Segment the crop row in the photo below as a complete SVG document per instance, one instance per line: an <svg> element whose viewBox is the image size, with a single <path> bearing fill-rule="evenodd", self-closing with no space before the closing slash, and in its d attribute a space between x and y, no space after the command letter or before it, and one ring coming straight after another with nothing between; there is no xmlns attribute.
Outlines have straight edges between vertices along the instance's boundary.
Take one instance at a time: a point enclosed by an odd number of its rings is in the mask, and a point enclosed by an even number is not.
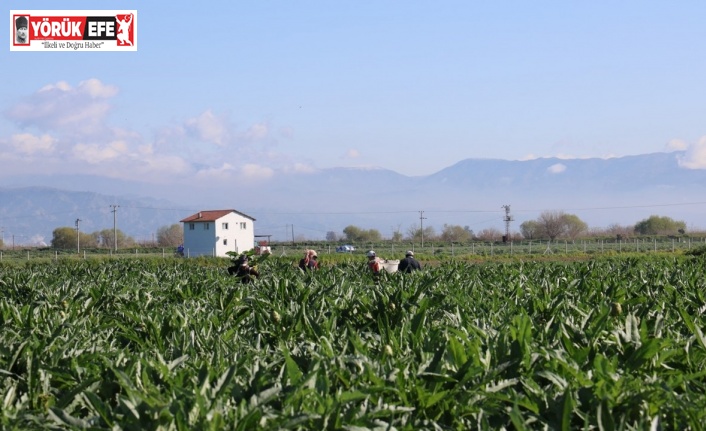
<svg viewBox="0 0 706 431"><path fill-rule="evenodd" d="M608 259L574 263L528 262L477 265L452 261L412 274L386 274L376 282L359 263L345 262L304 275L289 260L273 258L261 264L262 277L252 284L241 284L225 272L228 262L181 259L86 261L0 266L0 423L3 429L215 429L492 429L507 428L700 429L706 418L706 344L703 315L706 265L702 257L660 257L652 259Z"/></svg>

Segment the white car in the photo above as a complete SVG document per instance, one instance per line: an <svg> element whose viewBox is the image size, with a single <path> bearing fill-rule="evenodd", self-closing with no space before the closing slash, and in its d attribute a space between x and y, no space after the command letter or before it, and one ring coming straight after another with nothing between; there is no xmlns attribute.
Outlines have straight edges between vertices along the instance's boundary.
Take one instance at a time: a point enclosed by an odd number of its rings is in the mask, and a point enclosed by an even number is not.
<svg viewBox="0 0 706 431"><path fill-rule="evenodd" d="M336 248L336 252L341 253L350 253L354 251L355 251L355 247L354 247L350 245L343 245Z"/></svg>

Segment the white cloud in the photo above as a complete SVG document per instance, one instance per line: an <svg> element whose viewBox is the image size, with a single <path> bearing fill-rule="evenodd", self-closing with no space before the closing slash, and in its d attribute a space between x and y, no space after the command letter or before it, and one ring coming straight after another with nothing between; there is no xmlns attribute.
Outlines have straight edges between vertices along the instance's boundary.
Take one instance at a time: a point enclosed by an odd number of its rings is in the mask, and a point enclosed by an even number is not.
<svg viewBox="0 0 706 431"><path fill-rule="evenodd" d="M249 129L245 132L243 136L246 140L250 141L261 140L267 137L269 133L269 128L267 124L263 123L257 123L252 125L251 125Z"/></svg>
<svg viewBox="0 0 706 431"><path fill-rule="evenodd" d="M558 153L554 155L538 156L534 154L530 153L517 160L521 161L525 161L534 160L542 158L555 158L563 160L572 160L589 159L594 158L607 159L619 157L615 154L611 153L599 156L590 156L586 155L578 156L562 153Z"/></svg>
<svg viewBox="0 0 706 431"><path fill-rule="evenodd" d="M139 168L143 175L149 175L153 176L166 173L170 175L179 174L185 174L191 171L190 164L180 157L172 155L165 155L146 153L142 153L146 156L139 157L139 165L135 163ZM162 178L168 180L172 180L174 178ZM141 148L142 152L145 149Z"/></svg>
<svg viewBox="0 0 706 431"><path fill-rule="evenodd" d="M241 176L249 180L255 180L266 179L271 178L274 174L274 170L270 168L255 164L245 164L241 170Z"/></svg>
<svg viewBox="0 0 706 431"><path fill-rule="evenodd" d="M27 133L15 134L10 139L10 144L14 147L17 152L25 154L32 154L39 153L48 154L53 152L56 143L56 139L47 134L37 136Z"/></svg>
<svg viewBox="0 0 706 431"><path fill-rule="evenodd" d="M679 166L688 169L706 169L706 136L702 136L697 143L688 146L684 155L679 155L677 159Z"/></svg>
<svg viewBox="0 0 706 431"><path fill-rule="evenodd" d="M360 157L360 154L358 150L354 149L349 149L345 154L343 158L346 159L355 159Z"/></svg>
<svg viewBox="0 0 706 431"><path fill-rule="evenodd" d="M23 127L35 127L41 130L49 130L62 131L68 134L94 134L101 133L105 130L104 121L111 107L107 100L116 95L118 91L116 87L104 84L96 78L81 82L76 88L63 81L45 86L22 102L10 108L6 113L7 118L18 123Z"/></svg>
<svg viewBox="0 0 706 431"><path fill-rule="evenodd" d="M91 164L97 164L114 160L127 154L127 144L122 141L116 141L107 145L93 144L76 144L73 148L73 154L77 159L85 161Z"/></svg>
<svg viewBox="0 0 706 431"><path fill-rule="evenodd" d="M206 168L198 171L196 174L197 178L208 179L227 180L232 178L232 176L235 172L234 167L228 163L225 163L219 167Z"/></svg>
<svg viewBox="0 0 706 431"><path fill-rule="evenodd" d="M111 98L117 95L118 91L117 87L111 85L107 85L103 84L100 80L96 79L88 79L88 80L80 82L77 88L79 92L86 94L93 98Z"/></svg>
<svg viewBox="0 0 706 431"><path fill-rule="evenodd" d="M317 169L310 165L302 163L295 163L291 166L285 167L284 171L286 172L299 173L305 173L303 174L313 173L317 171Z"/></svg>
<svg viewBox="0 0 706 431"><path fill-rule="evenodd" d="M214 115L211 110L207 110L197 117L192 118L185 121L185 129L190 136L194 136L198 139L215 144L219 146L224 146L228 141L230 135L228 123L225 118Z"/></svg>
<svg viewBox="0 0 706 431"><path fill-rule="evenodd" d="M688 144L682 140L678 139L672 139L667 143L666 147L667 151L682 151L687 149L688 148Z"/></svg>
<svg viewBox="0 0 706 431"><path fill-rule="evenodd" d="M55 84L49 84L43 87L39 90L39 93L48 92L55 90L65 91L69 91L71 90L71 86L65 81L60 81Z"/></svg>
<svg viewBox="0 0 706 431"><path fill-rule="evenodd" d="M291 128L274 128L264 120L238 130L233 126L227 115L220 115L208 109L177 124L161 128L157 125L154 140L149 141L136 131L111 125L109 116L114 104L112 99L118 95L118 88L95 79L89 79L73 85L63 80L42 87L3 112L4 116L22 128L31 129L0 137L0 158L5 164L0 170L7 175L11 170L7 165L13 162L13 171L28 173L81 173L102 175L114 178L138 178L152 182L166 182L195 177L226 179L263 179L273 176L275 167L302 173L315 171L312 164L298 163L290 154L272 149L277 143L272 133L275 129L278 137L288 138L292 136ZM31 155L33 163L28 164Z"/></svg>
<svg viewBox="0 0 706 431"><path fill-rule="evenodd" d="M567 169L566 165L565 165L561 163L557 163L547 168L547 171L552 174L557 174L562 173Z"/></svg>

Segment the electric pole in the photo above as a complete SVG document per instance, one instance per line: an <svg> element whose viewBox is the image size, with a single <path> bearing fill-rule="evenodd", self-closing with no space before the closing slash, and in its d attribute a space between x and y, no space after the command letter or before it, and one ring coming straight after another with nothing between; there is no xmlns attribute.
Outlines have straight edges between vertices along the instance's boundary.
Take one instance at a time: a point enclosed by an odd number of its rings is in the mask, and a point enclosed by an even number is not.
<svg viewBox="0 0 706 431"><path fill-rule="evenodd" d="M504 206L500 207L505 209L505 215L503 219L504 220L506 229L505 230L505 235L503 238L503 242L509 242L510 238L510 221L514 221L514 217L510 215L510 205L502 205Z"/></svg>
<svg viewBox="0 0 706 431"><path fill-rule="evenodd" d="M421 241L421 246L423 249L424 245L424 235L423 220L427 218L423 216L424 211L419 211L420 215L420 221Z"/></svg>
<svg viewBox="0 0 706 431"><path fill-rule="evenodd" d="M114 209L112 209L114 221L114 249L117 253L118 247L117 237L116 220L116 216L118 205L109 205Z"/></svg>
<svg viewBox="0 0 706 431"><path fill-rule="evenodd" d="M76 229L77 233L77 254L80 254L80 233L79 224L81 220L77 218L75 222Z"/></svg>

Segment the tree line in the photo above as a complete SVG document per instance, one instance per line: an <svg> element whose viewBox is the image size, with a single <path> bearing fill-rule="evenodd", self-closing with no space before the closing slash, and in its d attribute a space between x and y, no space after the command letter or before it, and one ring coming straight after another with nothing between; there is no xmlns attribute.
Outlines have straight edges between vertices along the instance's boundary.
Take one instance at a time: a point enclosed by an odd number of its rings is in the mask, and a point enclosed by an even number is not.
<svg viewBox="0 0 706 431"><path fill-rule="evenodd" d="M130 237L120 230L105 229L91 233L78 232L75 228L67 227L55 228L52 234L51 247L58 249L95 248L125 248L134 247L137 243L134 238ZM167 247L176 247L183 242L183 230L181 224L172 224L174 225L160 227L157 232L156 237L156 246Z"/></svg>
<svg viewBox="0 0 706 431"><path fill-rule="evenodd" d="M594 236L608 236L626 240L635 235L685 235L687 223L664 216L653 215L631 226L611 225L601 230L591 230L586 223L576 215L558 211L544 211L536 219L523 222L519 227L519 232L510 233L509 241L532 240L553 240L561 239L574 240L581 237ZM423 227L412 225L404 233L398 228L392 235L391 241L437 241L461 243L475 241L496 242L502 240L505 234L497 228L486 228L476 232L468 226L444 224L441 232L437 233L433 226ZM138 242L120 230L105 229L91 233L78 232L74 227L60 227L53 231L51 246L58 249L87 248L115 248L116 239L119 248L134 247ZM365 229L350 224L340 234L333 231L326 232L326 240L330 242L379 242L384 238L378 229ZM163 247L175 247L183 243L183 228L179 223L159 228L156 234L156 243L151 245Z"/></svg>
<svg viewBox="0 0 706 431"><path fill-rule="evenodd" d="M591 230L588 225L576 215L558 211L544 211L536 219L523 222L519 228L519 232L510 233L508 241L529 240L548 240L553 241L559 239L575 240L582 237L595 236L607 236L625 240L636 235L684 235L686 231L686 223L663 216L653 215L631 226L625 226L614 224L600 230L595 229ZM441 233L437 234L433 226L424 227L412 225L403 234L399 229L394 232L391 239L395 241L408 240L418 242L423 239L429 241L457 242L461 243L477 240L489 242L495 242L503 240L506 234L496 228L486 228L476 232L466 226L444 224ZM357 243L364 242L379 242L382 238L382 234L376 229L365 229L351 225L343 229L342 236L333 231L326 232L326 240L330 242L348 241Z"/></svg>

